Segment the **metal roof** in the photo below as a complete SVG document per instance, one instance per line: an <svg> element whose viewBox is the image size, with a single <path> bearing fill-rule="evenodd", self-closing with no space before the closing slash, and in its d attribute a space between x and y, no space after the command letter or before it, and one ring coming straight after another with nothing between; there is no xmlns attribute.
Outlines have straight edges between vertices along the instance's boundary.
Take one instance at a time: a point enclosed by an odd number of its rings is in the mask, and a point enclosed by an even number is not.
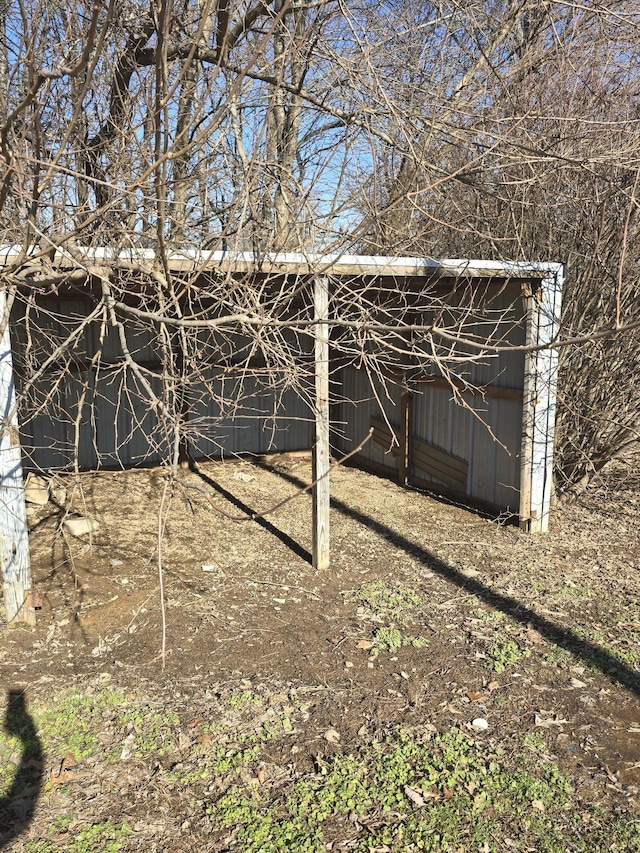
<svg viewBox="0 0 640 853"><path fill-rule="evenodd" d="M314 274L415 277L439 274L451 277L475 277L544 278L563 275L563 264L550 262L526 262L462 259L439 259L424 257L400 257L340 254L228 252L187 248L167 254L168 267L177 272L202 272L216 270L235 273L257 272L279 274ZM26 262L48 261L54 267L85 269L90 272L92 267L107 265L112 268L143 271L152 269L157 259L155 249L122 249L105 247L47 248L36 246L7 245L0 247L0 265L5 267Z"/></svg>

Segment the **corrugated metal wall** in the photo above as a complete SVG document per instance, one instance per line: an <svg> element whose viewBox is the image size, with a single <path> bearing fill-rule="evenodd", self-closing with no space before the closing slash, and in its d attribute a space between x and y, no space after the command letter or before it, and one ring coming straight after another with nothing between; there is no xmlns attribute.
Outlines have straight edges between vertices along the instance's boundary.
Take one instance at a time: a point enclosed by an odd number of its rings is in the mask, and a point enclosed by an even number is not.
<svg viewBox="0 0 640 853"><path fill-rule="evenodd" d="M371 381L365 371L346 366L339 372L338 381L343 400L336 409L333 426L336 442L341 450L346 453L350 452L366 438L370 430L372 417L386 417L393 427L399 424L401 386L390 380L384 388L378 380ZM397 456L389 449L371 440L364 447L359 455L364 461L389 468L390 472L397 471L398 467Z"/></svg>
<svg viewBox="0 0 640 853"><path fill-rule="evenodd" d="M191 439L196 456L217 456L242 453L284 452L311 448L311 412L309 407L294 389L273 389L258 375L234 375L222 370L211 369L206 382L199 387L194 387L190 418ZM212 387L217 393L212 396L209 391Z"/></svg>
<svg viewBox="0 0 640 853"><path fill-rule="evenodd" d="M63 357L64 364L54 361L23 399L19 416L25 470L65 469L73 465L76 452L79 466L87 469L155 463L167 458L171 439L153 407L143 383L122 363L122 349L117 331L96 321L90 323ZM224 367L198 365L188 392L190 409L186 432L195 458L233 454L305 450L311 447L311 410L307 400L286 384L287 368L249 371L233 364L234 357L243 357L243 341L203 341L205 358L222 360ZM91 309L88 300L65 298L47 300L46 306L30 309L28 326L24 306L12 315L12 335L18 390L29 370L49 359ZM130 322L125 326L128 349L135 361L145 369L145 377L155 395L162 399L163 391L159 370L159 346L153 331ZM288 343L299 355L300 343L291 335ZM89 364L99 350L100 363ZM310 352L311 342L301 344Z"/></svg>
<svg viewBox="0 0 640 853"><path fill-rule="evenodd" d="M140 380L122 366L121 344L114 329L95 321L79 336L65 366L52 364L26 398L20 417L25 469L56 469L72 466L76 449L80 467L122 466L159 461L168 456L168 438ZM286 382L287 365L246 371L233 360L246 356L248 341L240 338L217 340L205 330L197 343L202 355L189 388L188 436L194 457L310 449L312 441L311 375L305 397ZM519 353L507 352L484 357L462 372L468 383L510 390L502 396L463 394L466 408L455 401L452 390L424 382L412 382L412 437L468 463L466 496L518 512L523 402L515 390L523 387L524 356ZM344 366L334 378L333 388L343 400L332 409L334 444L347 453L367 437L373 417L398 427L401 417L401 382L370 379L365 370ZM31 309L31 335L27 338L25 318L17 313L12 327L17 373L25 372L26 363L41 364L91 310L89 301L64 297L47 301L47 310ZM497 289L489 301L486 323L467 330L482 336L491 328L494 338L524 343L519 283ZM158 344L153 331L129 322L126 327L127 345L135 360L149 371L159 370ZM399 470L399 454L378 441L369 441L361 453L362 461L393 475ZM283 352L290 346L291 359L310 358L312 342L285 330L280 333ZM416 464L409 471L410 478L447 486ZM161 377L147 374L154 393L162 397ZM89 365L101 348L100 367Z"/></svg>
<svg viewBox="0 0 640 853"><path fill-rule="evenodd" d="M524 355L516 351L488 355L464 368L462 378L472 386L492 386L485 395L462 392L463 405L455 399L453 389L422 381L409 384L412 399L410 436L468 463L464 494L473 500L518 512L519 500L523 404L521 395L524 379ZM401 385L388 382L386 396L375 382L371 383L365 371L346 367L340 373L345 401L338 407L335 440L341 452L349 452L367 435L372 419L386 416L392 426L399 426L401 417L400 397ZM524 314L520 293L520 284L516 282L496 291L489 300L486 323L467 328L467 334L486 335L489 328L494 339L512 345L525 343ZM391 474L399 468L398 456L384 450L378 442L370 441L359 456L364 464L385 465ZM433 483L434 487L451 489L451 485L425 472L424 467L412 465L408 479L418 482Z"/></svg>

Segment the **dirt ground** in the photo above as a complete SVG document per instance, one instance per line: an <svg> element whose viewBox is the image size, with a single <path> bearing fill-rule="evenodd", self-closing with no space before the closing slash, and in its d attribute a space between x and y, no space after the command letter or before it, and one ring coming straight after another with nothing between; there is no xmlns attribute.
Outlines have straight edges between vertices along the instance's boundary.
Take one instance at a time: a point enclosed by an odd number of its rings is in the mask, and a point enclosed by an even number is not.
<svg viewBox="0 0 640 853"><path fill-rule="evenodd" d="M288 777L314 772L322 755L357 749L359 740L392 725L427 726L442 732L452 727L508 745L534 734L586 801L599 801L617 813L640 815L640 454L617 463L573 505L557 510L550 534L530 537L508 523L352 468L337 468L332 475L332 570L319 574L310 566L311 498L303 494L262 519L247 520L247 513L263 512L310 481L309 457L275 457L259 465L244 461L205 463L171 491L161 469L82 475L78 483L66 478L67 502L29 510L33 579L44 600L35 630L0 626L0 689L26 692L29 705L43 707L70 690L90 692L105 684L174 715L178 751L203 737L202 726L226 696L249 691L280 708L295 691L294 729L286 743L276 741L261 766L286 768ZM204 837L175 788L149 794L150 763L131 761L120 772L80 760L80 771L68 775L67 786L41 797L34 816L6 849L37 850L45 813L54 814L64 796L72 797L84 819L125 814L133 830L123 850L232 850L233 843ZM99 520L100 528L89 538L63 535L59 524L67 512ZM165 509L161 554L166 636L164 661L158 549L159 509ZM56 782L65 756L46 753L42 778ZM471 724L479 717L489 724L484 732Z"/></svg>

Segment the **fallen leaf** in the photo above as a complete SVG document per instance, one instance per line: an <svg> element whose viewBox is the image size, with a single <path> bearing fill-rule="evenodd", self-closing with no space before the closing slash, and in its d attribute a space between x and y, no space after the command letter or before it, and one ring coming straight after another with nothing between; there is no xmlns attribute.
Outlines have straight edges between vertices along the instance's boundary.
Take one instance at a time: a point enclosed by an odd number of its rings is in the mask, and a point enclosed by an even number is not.
<svg viewBox="0 0 640 853"><path fill-rule="evenodd" d="M483 698L483 694L479 692L475 691L470 691L466 693L466 695L469 699L469 700L473 702L482 700Z"/></svg>
<svg viewBox="0 0 640 853"><path fill-rule="evenodd" d="M205 745L210 745L213 741L212 735L208 733L203 733L197 737L196 741L200 744Z"/></svg>
<svg viewBox="0 0 640 853"><path fill-rule="evenodd" d="M544 637L535 629L530 627L526 630L525 635L529 641L536 643L540 643L544 641Z"/></svg>
<svg viewBox="0 0 640 853"><path fill-rule="evenodd" d="M356 647L359 649L369 650L374 647L374 642L366 640L361 640L357 643Z"/></svg>
<svg viewBox="0 0 640 853"><path fill-rule="evenodd" d="M82 774L74 769L78 766L78 762L73 754L69 753L62 758L58 766L57 770L52 770L49 775L48 782L51 787L56 787L61 786L73 781L81 778Z"/></svg>
<svg viewBox="0 0 640 853"><path fill-rule="evenodd" d="M328 728L324 734L324 738L330 743L337 743L340 741L341 737L338 731L333 728Z"/></svg>
<svg viewBox="0 0 640 853"><path fill-rule="evenodd" d="M494 680L495 681L491 681L487 686L487 689L491 692L492 692L500 687L500 686L499 682Z"/></svg>
<svg viewBox="0 0 640 853"><path fill-rule="evenodd" d="M412 803L419 808L425 806L425 801L419 792L409 786L405 786L404 791L406 796L410 799Z"/></svg>
<svg viewBox="0 0 640 853"><path fill-rule="evenodd" d="M532 803L532 807L537 810L541 812L545 812L545 807L544 803L540 800L533 800Z"/></svg>

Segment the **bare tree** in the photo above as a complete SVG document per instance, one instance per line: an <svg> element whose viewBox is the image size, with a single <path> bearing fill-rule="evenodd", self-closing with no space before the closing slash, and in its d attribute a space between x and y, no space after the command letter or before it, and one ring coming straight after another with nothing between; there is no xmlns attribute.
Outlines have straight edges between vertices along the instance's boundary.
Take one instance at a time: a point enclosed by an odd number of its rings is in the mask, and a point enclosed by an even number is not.
<svg viewBox="0 0 640 853"><path fill-rule="evenodd" d="M215 441L215 427L263 388L276 402L292 389L310 404L311 300L304 279L239 280L223 270L203 283L195 250L251 251L256 261L273 251L340 252L355 248L372 252L567 260L572 275L565 316L567 334L581 336L634 323L637 142L634 63L637 57L637 3L534 1L394 3L378 5L350 0L169 0L77 3L18 0L3 5L4 34L0 86L7 107L1 127L0 242L21 246L5 270L5 282L22 324L23 421L46 407L67 407L69 460L79 461L96 400L128 398L133 416L109 458L117 459L129 436L150 431L150 447L175 465L189 453L189 444ZM446 306L428 286L408 300L394 289L372 293L356 282L340 284L332 304L335 350L345 360L363 364L381 383L402 364L452 377L454 390L463 381L462 360L484 357L465 337L477 309L470 292L461 296L459 311ZM558 472L567 487L634 437L636 340L630 333L606 342L566 351ZM615 369L621 400L605 422L588 363L598 376ZM45 373L50 379L44 399L37 390ZM433 321L420 333L415 314ZM187 252L182 270L174 258Z"/></svg>
<svg viewBox="0 0 640 853"><path fill-rule="evenodd" d="M613 334L562 349L556 472L558 490L572 492L632 441L638 441L640 342L636 331L615 333L640 321L637 272L632 261L638 250L637 214L638 166L637 76L639 4L550 2L540 3L442 3L429 5L428 27L441 38L441 62L412 44L414 62L408 56L405 75L383 89L396 106L406 103L405 125L395 124L393 138L377 148L363 218L366 248L387 253L414 252L437 256L496 257L534 260L552 258L566 262L569 274L564 295L563 335L586 338L609 328ZM415 98L418 90L428 93L426 103Z"/></svg>

